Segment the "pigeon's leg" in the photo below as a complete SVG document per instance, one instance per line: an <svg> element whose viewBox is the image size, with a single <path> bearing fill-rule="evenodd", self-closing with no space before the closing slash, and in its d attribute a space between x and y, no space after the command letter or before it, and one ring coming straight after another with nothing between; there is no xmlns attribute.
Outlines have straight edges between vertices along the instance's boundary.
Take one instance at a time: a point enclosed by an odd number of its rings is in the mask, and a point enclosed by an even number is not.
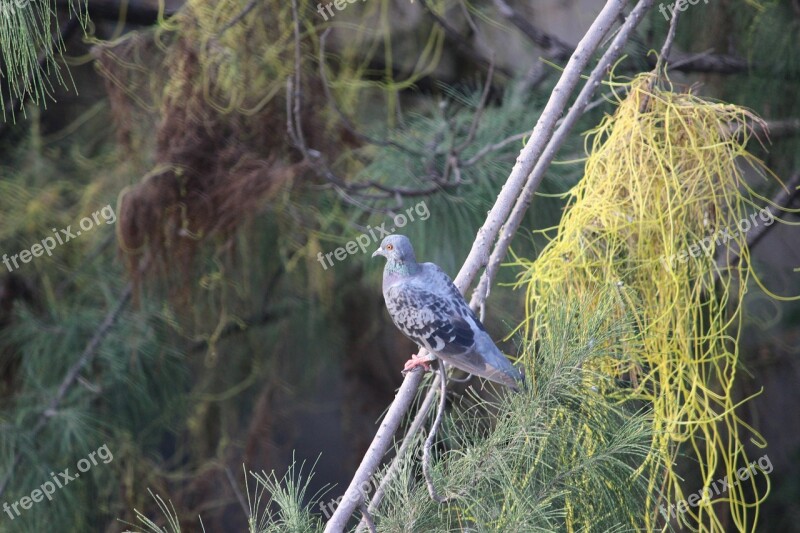
<svg viewBox="0 0 800 533"><path fill-rule="evenodd" d="M419 366L423 367L424 371L430 371L430 362L434 360L435 356L428 354L423 356L419 356L413 353L410 360L405 363L403 373L408 372Z"/></svg>

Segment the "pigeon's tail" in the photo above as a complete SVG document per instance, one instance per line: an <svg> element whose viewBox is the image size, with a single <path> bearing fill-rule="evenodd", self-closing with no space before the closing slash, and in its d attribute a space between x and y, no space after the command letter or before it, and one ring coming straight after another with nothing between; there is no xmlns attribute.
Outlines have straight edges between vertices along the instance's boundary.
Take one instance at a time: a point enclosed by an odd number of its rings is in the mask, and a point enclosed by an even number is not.
<svg viewBox="0 0 800 533"><path fill-rule="evenodd" d="M514 371L519 377L511 375L506 371L495 369L491 367L487 367L487 372L479 375L491 381L507 386L515 392L520 392L520 387L524 388L525 386L524 380L521 374L516 369L512 367Z"/></svg>
<svg viewBox="0 0 800 533"><path fill-rule="evenodd" d="M475 346L469 352L456 355L437 354L441 359L455 367L488 380L507 386L516 392L525 385L523 376L499 350L491 339L485 333L478 337Z"/></svg>
<svg viewBox="0 0 800 533"><path fill-rule="evenodd" d="M484 335L478 341L478 347L481 351L487 363L487 371L492 374L483 377L505 385L518 392L521 385L524 389L525 384L523 375L502 353L488 335Z"/></svg>

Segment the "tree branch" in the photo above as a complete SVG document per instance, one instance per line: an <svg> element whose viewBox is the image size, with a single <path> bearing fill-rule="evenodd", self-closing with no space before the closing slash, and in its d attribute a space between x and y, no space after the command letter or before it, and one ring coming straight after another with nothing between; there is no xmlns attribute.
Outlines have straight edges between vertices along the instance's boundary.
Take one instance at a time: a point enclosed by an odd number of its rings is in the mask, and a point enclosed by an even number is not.
<svg viewBox="0 0 800 533"><path fill-rule="evenodd" d="M573 51L572 46L556 37L538 29L529 22L504 0L492 0L500 14L527 36L530 41L544 50L546 56L555 60L559 61L567 59Z"/></svg>
<svg viewBox="0 0 800 533"><path fill-rule="evenodd" d="M789 206L793 199L800 195L800 171L797 171L789 180L786 185L786 189L778 191L769 204L765 207L769 212L773 218L777 218L781 211ZM715 260L718 268L714 271L714 282L718 280L723 270L728 270L736 267L741 259L741 250L736 247L726 247L718 251ZM767 226L762 224L754 227L748 231L746 239L748 250L752 250L756 245L764 236L772 225Z"/></svg>
<svg viewBox="0 0 800 533"><path fill-rule="evenodd" d="M440 399L435 420L424 443L423 450L423 473L430 496L436 502L441 504L447 502L451 497L442 496L438 492L435 487L431 472L431 460L432 462L431 450L443 418L446 404L446 384L447 378L445 368L441 361L439 361L440 395Z"/></svg>
<svg viewBox="0 0 800 533"><path fill-rule="evenodd" d="M384 455L391 445L393 436L403 419L414 398L423 376L423 371L419 367L407 373L401 386L394 400L390 406L371 444L344 495L340 503L326 525L325 533L339 533L343 532L353 512L364 500L361 485L376 473ZM426 350L421 350L420 355L426 355Z"/></svg>

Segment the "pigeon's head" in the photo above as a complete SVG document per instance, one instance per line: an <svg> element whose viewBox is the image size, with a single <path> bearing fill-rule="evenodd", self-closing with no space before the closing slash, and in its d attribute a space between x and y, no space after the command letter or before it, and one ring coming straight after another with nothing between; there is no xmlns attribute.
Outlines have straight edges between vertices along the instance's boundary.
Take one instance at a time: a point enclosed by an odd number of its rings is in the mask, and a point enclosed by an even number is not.
<svg viewBox="0 0 800 533"><path fill-rule="evenodd" d="M409 239L402 235L389 235L383 239L380 246L372 255L373 258L377 256L382 256L386 257L389 263L397 263L416 264L416 260L412 245Z"/></svg>

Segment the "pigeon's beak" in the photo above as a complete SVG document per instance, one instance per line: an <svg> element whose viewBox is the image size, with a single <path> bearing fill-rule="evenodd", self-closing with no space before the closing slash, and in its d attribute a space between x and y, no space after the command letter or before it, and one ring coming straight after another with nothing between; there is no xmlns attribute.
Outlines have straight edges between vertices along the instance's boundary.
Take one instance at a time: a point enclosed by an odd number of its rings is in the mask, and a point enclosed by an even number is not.
<svg viewBox="0 0 800 533"><path fill-rule="evenodd" d="M380 247L374 251L371 257L374 258L377 256L384 256L383 249Z"/></svg>

